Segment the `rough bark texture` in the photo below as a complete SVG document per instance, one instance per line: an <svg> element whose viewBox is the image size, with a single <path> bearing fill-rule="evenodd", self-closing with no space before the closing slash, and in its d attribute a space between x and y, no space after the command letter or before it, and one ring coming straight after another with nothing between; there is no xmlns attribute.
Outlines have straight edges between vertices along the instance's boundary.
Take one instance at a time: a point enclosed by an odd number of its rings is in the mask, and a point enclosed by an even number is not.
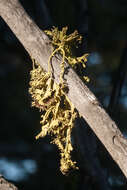
<svg viewBox="0 0 127 190"><path fill-rule="evenodd" d="M12 184L7 181L0 175L0 190L17 190L19 189Z"/></svg>
<svg viewBox="0 0 127 190"><path fill-rule="evenodd" d="M79 78L71 68L70 69L66 62L66 67L67 73L65 76L69 89L68 96L79 112L84 118L87 122L91 128L103 144L116 162L119 166L127 178L127 140L123 136L118 128L99 103L95 96ZM37 62L42 66L45 71L47 71L47 64L49 57L51 53L51 45L50 41L46 35L41 31L29 17L21 6L18 0L0 0L0 15L5 21L20 41L28 52L32 58L36 59ZM58 83L59 78L60 70L59 64L61 60L61 56L53 57L52 65L53 65L55 81Z"/></svg>

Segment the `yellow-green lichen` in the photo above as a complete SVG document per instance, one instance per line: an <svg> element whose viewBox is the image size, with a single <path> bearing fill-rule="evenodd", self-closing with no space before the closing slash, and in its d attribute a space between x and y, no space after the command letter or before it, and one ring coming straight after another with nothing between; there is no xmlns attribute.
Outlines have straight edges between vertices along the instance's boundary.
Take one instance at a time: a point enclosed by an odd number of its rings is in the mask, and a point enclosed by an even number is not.
<svg viewBox="0 0 127 190"><path fill-rule="evenodd" d="M48 72L46 73L40 65L33 60L33 69L30 74L31 74L30 86L29 91L32 97L32 106L38 107L42 115L41 116L41 124L42 128L40 133L35 137L37 138L46 136L47 134L51 135L53 139L52 142L57 145L60 151L61 158L60 163L60 169L63 174L66 174L71 167L77 169L76 162L71 160L71 152L73 149L71 142L71 135L72 129L74 125L74 122L78 114L78 113L66 95L64 79L63 80L64 66L65 58L70 65L74 68L76 64L81 63L85 68L85 63L87 59L87 53L81 57L73 57L71 49L73 44L78 41L79 43L81 40L81 36L79 36L77 31L67 36L67 27L64 27L60 32L58 28L54 28L50 31L45 31L47 35L51 38L53 47L53 51L48 61ZM50 63L52 58L56 53L60 53L63 59L61 63L61 68L60 83L56 84L52 78L51 63Z"/></svg>
<svg viewBox="0 0 127 190"><path fill-rule="evenodd" d="M77 46L78 43L81 43L82 39L82 36L78 34L78 31L74 31L73 33L68 35L67 33L68 27L63 27L61 31L59 31L57 27L55 27L50 31L48 30L44 32L51 38L53 47L53 51L49 59L48 63L49 69L48 69L50 72L51 68L50 62L52 58L56 53L60 53L62 55L63 59L60 66L61 66L61 82L62 80L62 79L64 71L64 63L66 59L69 64L69 65L73 67L74 70L78 64L81 70L82 69L86 67L85 63L87 60L87 58L88 54L84 54L83 56L79 57L74 56L72 52L74 45ZM89 82L89 78L87 76L83 76L82 79L83 79L87 82Z"/></svg>

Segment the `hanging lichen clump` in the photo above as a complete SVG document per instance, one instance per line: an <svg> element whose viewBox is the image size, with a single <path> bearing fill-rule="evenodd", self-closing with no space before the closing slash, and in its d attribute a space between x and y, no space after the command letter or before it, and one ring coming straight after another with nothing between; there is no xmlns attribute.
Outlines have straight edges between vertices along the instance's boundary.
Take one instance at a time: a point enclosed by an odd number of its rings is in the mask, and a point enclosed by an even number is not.
<svg viewBox="0 0 127 190"><path fill-rule="evenodd" d="M59 148L61 157L60 164L61 173L65 174L71 168L76 168L76 162L71 160L71 151L73 150L71 142L71 135L72 129L74 125L74 122L78 114L78 113L66 95L66 89L65 83L63 79L65 58L71 66L75 69L75 65L80 63L82 67L85 67L85 63L87 59L87 53L81 57L76 57L72 56L72 45L76 42L81 42L81 36L79 36L77 31L67 36L67 27L63 27L62 31L58 31L58 29L54 28L50 31L45 31L47 35L51 38L53 46L53 50L52 54L49 59L48 64L48 72L46 73L40 65L33 60L33 69L30 74L31 74L30 87L29 91L32 97L32 106L38 107L42 115L41 116L41 124L42 128L40 133L35 137L37 138L46 136L48 134L53 137L52 143L56 144ZM56 84L52 78L51 63L50 63L52 58L56 53L60 53L63 59L60 65L61 69L60 79L60 83ZM87 81L88 81L88 77L84 77Z"/></svg>

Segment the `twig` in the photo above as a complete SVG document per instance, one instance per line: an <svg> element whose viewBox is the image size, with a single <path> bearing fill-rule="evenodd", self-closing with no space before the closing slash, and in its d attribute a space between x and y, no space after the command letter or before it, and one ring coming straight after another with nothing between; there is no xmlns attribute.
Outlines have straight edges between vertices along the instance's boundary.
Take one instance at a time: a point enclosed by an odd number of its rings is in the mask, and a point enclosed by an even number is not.
<svg viewBox="0 0 127 190"><path fill-rule="evenodd" d="M19 189L12 184L5 180L1 174L0 176L0 190L17 190Z"/></svg>

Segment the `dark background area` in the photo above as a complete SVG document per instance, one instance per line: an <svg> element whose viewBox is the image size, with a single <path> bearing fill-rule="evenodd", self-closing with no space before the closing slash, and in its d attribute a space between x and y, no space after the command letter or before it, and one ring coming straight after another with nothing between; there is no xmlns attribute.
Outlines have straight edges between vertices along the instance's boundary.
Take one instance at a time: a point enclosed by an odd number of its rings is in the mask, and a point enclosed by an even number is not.
<svg viewBox="0 0 127 190"><path fill-rule="evenodd" d="M70 172L67 176L63 176L59 170L59 152L55 145L50 144L50 136L43 139L35 140L35 136L40 132L40 115L38 110L31 107L31 98L28 92L30 75L28 74L32 68L32 63L27 53L2 19L0 17L0 85L1 89L0 98L1 115L0 124L0 172L3 176L17 185L20 190L43 190L56 190L60 189L79 190L85 190L104 189L102 190L114 189L122 190L127 189L127 182L120 170L104 148L87 125L83 119L77 119L72 139L74 148L73 159L76 160L80 170ZM77 52L80 55L85 52L89 52L86 74L91 79L88 85L98 98L112 118L115 120L125 137L127 136L127 62L127 0L89 0L91 1L81 0L21 0L21 2L27 12L42 30L51 28L52 26L56 26L60 29L64 26L68 26L71 33L76 28L83 37L83 42Z"/></svg>

